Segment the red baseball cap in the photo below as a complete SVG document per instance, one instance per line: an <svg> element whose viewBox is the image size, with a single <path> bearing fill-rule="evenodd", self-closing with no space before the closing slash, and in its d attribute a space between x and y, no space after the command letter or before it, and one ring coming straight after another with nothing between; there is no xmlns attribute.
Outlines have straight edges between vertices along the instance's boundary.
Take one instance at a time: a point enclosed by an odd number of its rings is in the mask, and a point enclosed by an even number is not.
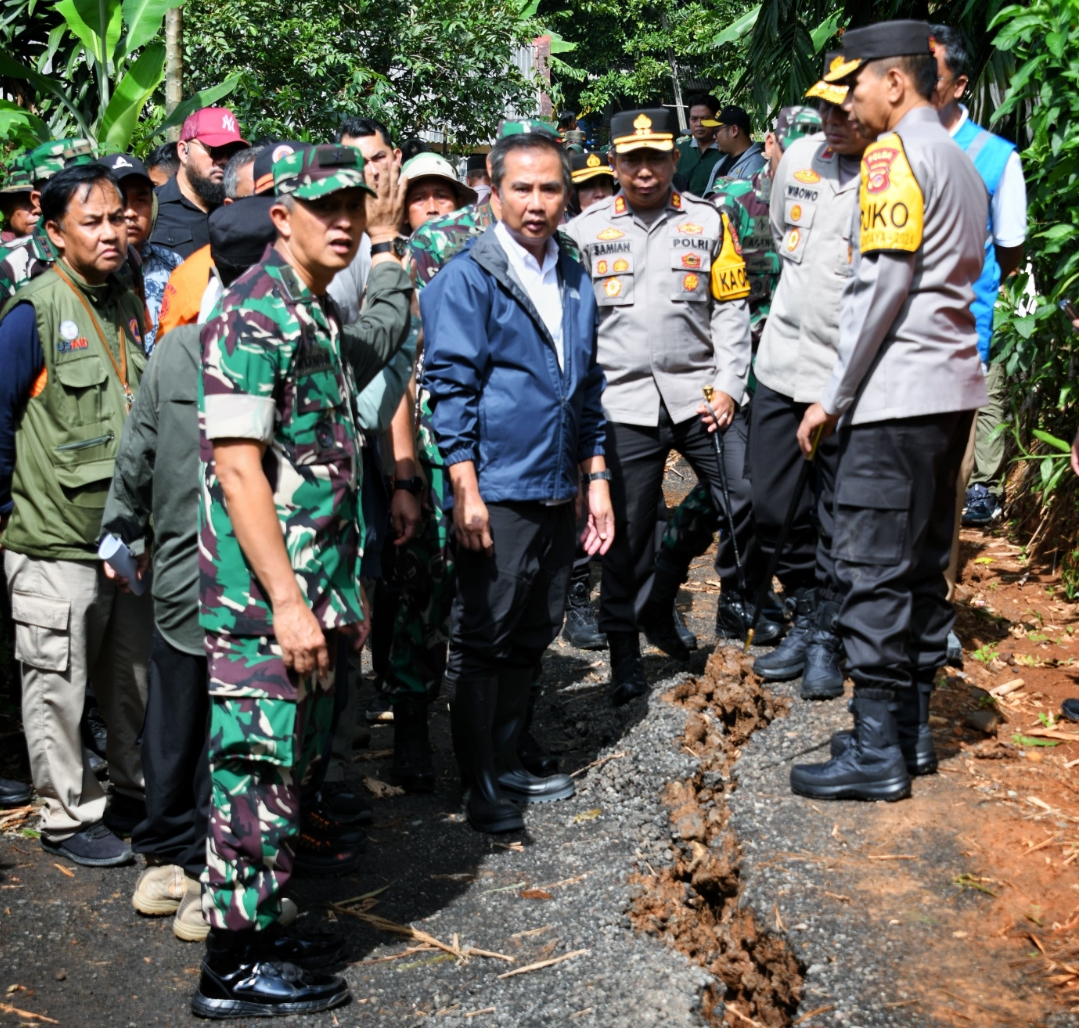
<svg viewBox="0 0 1079 1028"><path fill-rule="evenodd" d="M196 139L205 145L214 147L237 143L249 145L240 135L237 119L228 108L209 107L198 110L186 118L181 129L180 141Z"/></svg>

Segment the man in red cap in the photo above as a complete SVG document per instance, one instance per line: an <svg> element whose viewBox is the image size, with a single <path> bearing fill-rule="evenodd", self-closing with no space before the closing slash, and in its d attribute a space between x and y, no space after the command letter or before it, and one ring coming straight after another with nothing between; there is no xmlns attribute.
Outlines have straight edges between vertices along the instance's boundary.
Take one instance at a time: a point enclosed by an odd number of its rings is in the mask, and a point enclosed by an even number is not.
<svg viewBox="0 0 1079 1028"><path fill-rule="evenodd" d="M237 119L228 108L207 107L195 112L184 121L176 151L181 165L175 176L156 190L159 204L158 218L151 241L174 251L185 259L196 250L208 244L208 217L224 200L224 172L230 156L249 145L240 135Z"/></svg>

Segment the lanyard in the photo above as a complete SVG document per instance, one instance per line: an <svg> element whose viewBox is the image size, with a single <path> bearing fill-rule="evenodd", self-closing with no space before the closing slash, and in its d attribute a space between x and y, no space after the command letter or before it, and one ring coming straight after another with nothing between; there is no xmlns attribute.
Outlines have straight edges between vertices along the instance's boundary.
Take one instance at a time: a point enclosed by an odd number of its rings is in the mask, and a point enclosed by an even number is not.
<svg viewBox="0 0 1079 1028"><path fill-rule="evenodd" d="M125 393L128 414L130 413L133 402L133 395L128 384L127 375L126 342L121 323L117 321L116 327L120 354L120 363L118 364L107 342L103 328L94 311L84 295L65 273L62 269L59 260L53 266L59 276L78 298L86 310L93 323L108 357L114 368Z"/></svg>

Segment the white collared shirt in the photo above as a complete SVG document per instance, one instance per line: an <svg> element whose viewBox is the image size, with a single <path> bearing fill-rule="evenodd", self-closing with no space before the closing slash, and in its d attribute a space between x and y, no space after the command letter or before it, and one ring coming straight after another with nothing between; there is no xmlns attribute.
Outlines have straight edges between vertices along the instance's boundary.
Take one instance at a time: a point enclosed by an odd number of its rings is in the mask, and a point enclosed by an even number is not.
<svg viewBox="0 0 1079 1028"><path fill-rule="evenodd" d="M532 254L515 240L503 223L499 221L495 228L495 234L506 253L513 271L553 337L559 366L563 367L564 359L562 325L562 303L557 271L559 249L553 238L548 239L542 266Z"/></svg>
<svg viewBox="0 0 1079 1028"><path fill-rule="evenodd" d="M996 245L1009 248L1022 245L1025 240L1027 227L1027 202L1025 181L1018 151L1013 151L1006 163L991 202L991 216L993 240ZM968 107L960 103L960 117L948 132L953 138L969 117Z"/></svg>

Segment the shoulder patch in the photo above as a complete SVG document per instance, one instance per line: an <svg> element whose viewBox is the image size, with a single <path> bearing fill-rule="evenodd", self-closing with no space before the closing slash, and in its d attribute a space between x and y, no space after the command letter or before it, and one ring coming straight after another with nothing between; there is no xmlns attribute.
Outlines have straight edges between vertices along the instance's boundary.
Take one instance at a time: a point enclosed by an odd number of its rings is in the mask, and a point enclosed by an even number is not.
<svg viewBox="0 0 1079 1028"><path fill-rule="evenodd" d="M860 207L860 252L865 253L882 250L914 252L921 246L924 223L924 197L905 154L900 136L893 133L868 147L863 157L861 168Z"/></svg>
<svg viewBox="0 0 1079 1028"><path fill-rule="evenodd" d="M719 302L743 299L750 295L750 285L745 264L735 232L726 213L721 213L723 232L723 241L719 254L713 259L711 273L712 296Z"/></svg>
<svg viewBox="0 0 1079 1028"><path fill-rule="evenodd" d="M794 172L793 176L797 181L808 184L812 184L819 183L821 179L820 174L811 168L807 169L801 169Z"/></svg>
<svg viewBox="0 0 1079 1028"><path fill-rule="evenodd" d="M683 222L677 226L677 232L692 235L699 235L703 233L703 227L691 222Z"/></svg>
<svg viewBox="0 0 1079 1028"><path fill-rule="evenodd" d="M615 198L613 207L616 214L624 214L627 210L627 202L624 196L619 196Z"/></svg>
<svg viewBox="0 0 1079 1028"><path fill-rule="evenodd" d="M622 238L626 233L612 227L608 227L599 232L596 237L599 240L607 241Z"/></svg>

